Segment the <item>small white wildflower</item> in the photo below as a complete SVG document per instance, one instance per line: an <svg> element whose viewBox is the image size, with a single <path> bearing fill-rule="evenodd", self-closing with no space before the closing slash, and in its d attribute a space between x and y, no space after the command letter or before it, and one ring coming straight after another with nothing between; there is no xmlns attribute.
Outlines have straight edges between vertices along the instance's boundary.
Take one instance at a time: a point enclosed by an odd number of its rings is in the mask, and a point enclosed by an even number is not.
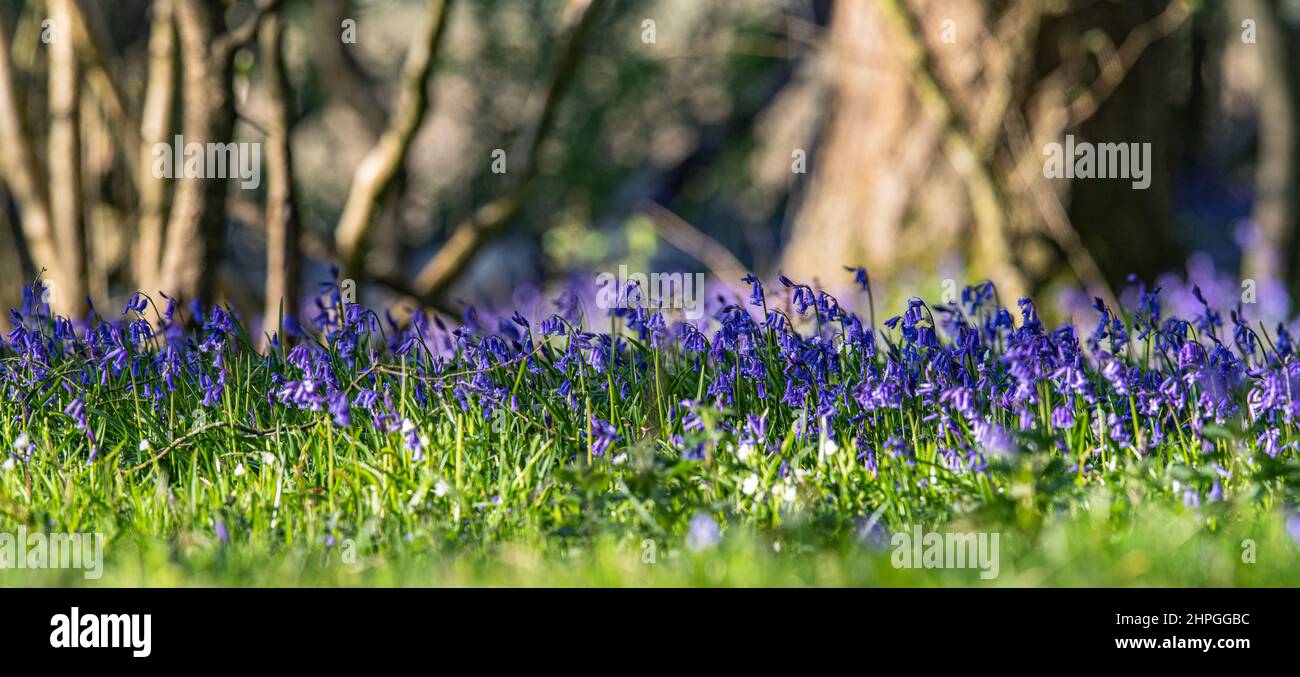
<svg viewBox="0 0 1300 677"><path fill-rule="evenodd" d="M409 419L404 418L401 427L401 431L403 434L407 434L415 430L415 424Z"/></svg>
<svg viewBox="0 0 1300 677"><path fill-rule="evenodd" d="M755 474L751 474L745 478L742 484L742 492L746 495L752 495L757 491L759 484L759 477Z"/></svg>
<svg viewBox="0 0 1300 677"><path fill-rule="evenodd" d="M21 451L26 451L31 445L30 436L26 433L22 433L15 439L14 444L16 450Z"/></svg>
<svg viewBox="0 0 1300 677"><path fill-rule="evenodd" d="M621 453L612 458L612 463L616 465L620 465L624 463L627 457L625 453Z"/></svg>
<svg viewBox="0 0 1300 677"><path fill-rule="evenodd" d="M824 437L821 440L819 451L823 457L828 458L834 456L840 449L839 445L832 438Z"/></svg>
<svg viewBox="0 0 1300 677"><path fill-rule="evenodd" d="M261 453L261 459L264 465L271 466L275 464L277 460L277 458L273 453L265 451Z"/></svg>
<svg viewBox="0 0 1300 677"><path fill-rule="evenodd" d="M424 434L419 435L420 444L422 449L430 447L431 442L430 438Z"/></svg>
<svg viewBox="0 0 1300 677"><path fill-rule="evenodd" d="M9 471L14 469L16 465L15 461L13 457L8 457L0 466L4 471Z"/></svg>
<svg viewBox="0 0 1300 677"><path fill-rule="evenodd" d="M791 503L795 501L797 496L797 491L796 487L793 483L786 481L781 489L779 495L785 502L789 502Z"/></svg>
<svg viewBox="0 0 1300 677"><path fill-rule="evenodd" d="M742 442L737 449L737 457L740 461L745 462L754 455L754 448L752 444L748 442Z"/></svg>
<svg viewBox="0 0 1300 677"><path fill-rule="evenodd" d="M138 450L143 453L152 449L151 444L148 439L141 439L138 445Z"/></svg>
<svg viewBox="0 0 1300 677"><path fill-rule="evenodd" d="M241 477L246 473L246 469L242 462L237 464L233 471L233 475L236 477Z"/></svg>
<svg viewBox="0 0 1300 677"><path fill-rule="evenodd" d="M450 489L449 485L443 480L439 480L435 485L433 489L435 496L442 497L449 493Z"/></svg>

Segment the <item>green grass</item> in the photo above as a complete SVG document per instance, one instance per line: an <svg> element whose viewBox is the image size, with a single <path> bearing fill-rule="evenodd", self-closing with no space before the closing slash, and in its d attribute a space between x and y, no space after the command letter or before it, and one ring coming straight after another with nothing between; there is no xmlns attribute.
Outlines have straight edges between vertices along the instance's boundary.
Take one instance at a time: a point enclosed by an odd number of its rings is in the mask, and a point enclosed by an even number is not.
<svg viewBox="0 0 1300 677"><path fill-rule="evenodd" d="M84 438L56 413L44 415L31 463L0 472L0 531L14 532L18 525L49 532L102 532L107 536L104 577L88 582L79 570L0 570L0 585L1090 585L1291 585L1300 580L1300 548L1284 534L1285 507L1264 484L1229 481L1225 501L1185 508L1172 483L1196 475L1186 466L1131 457L1089 483L1062 473L1059 462L1027 454L981 478L948 475L922 461L915 467L885 459L874 478L842 450L819 465L815 445L802 448L790 438L785 446L806 472L789 501L746 495L740 485L749 474L773 477L777 458L736 459L735 445L719 444L704 461L682 461L646 442L588 461L578 439L532 431L517 417L496 433L488 422L449 411L433 412L419 424L430 442L425 461L413 461L398 434L381 434L365 425L339 430L324 415L290 411L264 424L273 434L241 436L233 427L216 427L175 446L158 462L141 461L142 454L127 423L134 406L126 396L104 402L98 439L120 441L87 465ZM1000 576L981 581L976 570L895 569L890 562L889 533L916 522L933 529L1000 533ZM694 551L684 545L690 518L703 512L724 526L721 543ZM886 542L862 537L873 516ZM1253 564L1243 561L1245 539L1255 541Z"/></svg>
<svg viewBox="0 0 1300 677"><path fill-rule="evenodd" d="M978 586L1101 585L1291 585L1300 581L1300 550L1285 529L1300 480L1300 463L1284 454L1275 460L1251 448L1248 425L1240 419L1212 429L1212 448L1190 452L1176 440L1145 456L1094 438L1084 409L1060 454L1041 428L1019 439L1021 451L981 472L953 472L939 459L939 443L909 408L889 412L868 432L877 446L892 433L910 439L915 457L881 455L872 471L854 458L855 434L846 424L827 430L835 447L793 433L794 412L759 401L750 387L738 385L736 408L768 415L774 452L741 455L736 434L723 426L737 411L699 407L700 429L686 430L672 404L702 395L710 368L694 368L690 357L633 342L628 350L651 366L621 374L631 382L626 395L591 383L610 374L579 371L569 405L557 395L564 338L535 351L536 374L518 359L495 363L485 371L521 402L520 409L485 418L476 405L462 409L450 389L466 365L457 359L431 386L424 406L416 400L420 372L404 358L372 363L364 337L352 364L333 350L328 357L347 387L390 388L395 415L409 419L425 442L424 459L413 456L403 433L378 430L358 408L351 426L336 427L328 414L268 403L272 373L292 373L282 347L262 358L239 329L222 348L228 379L220 400L205 408L193 378L152 404L129 373L106 375L73 357L55 360L38 385L0 400L0 448L13 448L21 434L30 439L30 459L0 469L0 531L101 532L107 538L103 578L87 581L79 570L0 569L2 585L974 585ZM915 523L932 531L995 532L1000 536L999 576L986 582L975 569L894 568L889 535ZM593 452L590 416L613 420L621 438L603 457ZM89 425L100 448L92 463L88 436L62 411L74 393L87 403ZM720 525L720 541L692 544L688 536L695 518ZM1218 475L1224 498L1187 507L1181 487L1204 495ZM1094 451L1095 466L1086 473L1071 470L1070 463ZM9 354L3 364L19 372L31 366ZM770 375L769 391L779 393L782 383ZM797 471L780 480L782 463Z"/></svg>

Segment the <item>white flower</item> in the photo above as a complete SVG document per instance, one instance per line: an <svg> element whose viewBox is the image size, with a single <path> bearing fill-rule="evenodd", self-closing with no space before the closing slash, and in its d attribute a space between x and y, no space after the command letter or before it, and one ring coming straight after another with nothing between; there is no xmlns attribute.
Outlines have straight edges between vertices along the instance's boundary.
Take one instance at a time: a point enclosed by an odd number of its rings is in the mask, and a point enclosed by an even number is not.
<svg viewBox="0 0 1300 677"><path fill-rule="evenodd" d="M148 451L152 448L150 443L148 439L141 439L138 445L138 450L143 453Z"/></svg>
<svg viewBox="0 0 1300 677"><path fill-rule="evenodd" d="M442 497L449 493L450 489L449 485L443 480L438 480L433 489L435 496Z"/></svg>
<svg viewBox="0 0 1300 677"><path fill-rule="evenodd" d="M404 418L402 422L401 431L403 434L407 434L415 430L415 424L409 419Z"/></svg>
<svg viewBox="0 0 1300 677"><path fill-rule="evenodd" d="M9 471L13 469L16 465L15 461L13 457L9 457L0 465L0 469L2 469L5 471Z"/></svg>
<svg viewBox="0 0 1300 677"><path fill-rule="evenodd" d="M235 477L239 477L243 476L246 472L245 466L241 463L238 463L233 472Z"/></svg>
<svg viewBox="0 0 1300 677"><path fill-rule="evenodd" d="M755 474L751 474L745 478L742 484L742 492L746 495L752 495L757 491L759 484L759 477Z"/></svg>
<svg viewBox="0 0 1300 677"><path fill-rule="evenodd" d="M616 465L620 465L624 463L627 457L625 453L621 453L612 458L612 463Z"/></svg>
<svg viewBox="0 0 1300 677"><path fill-rule="evenodd" d="M822 456L828 458L835 455L840 449L839 445L832 438L822 437L819 450Z"/></svg>
<svg viewBox="0 0 1300 677"><path fill-rule="evenodd" d="M737 456L740 461L745 462L754 455L754 448L752 444L748 442L742 442L737 449Z"/></svg>
<svg viewBox="0 0 1300 677"><path fill-rule="evenodd" d="M273 453L269 452L262 452L261 457L263 464L267 466L271 466L275 464L277 460L277 458Z"/></svg>
<svg viewBox="0 0 1300 677"><path fill-rule="evenodd" d="M18 436L14 442L15 449L19 451L24 451L31 447L31 442L28 433L23 433Z"/></svg>
<svg viewBox="0 0 1300 677"><path fill-rule="evenodd" d="M777 494L780 499L786 502L795 502L797 495L797 490L795 485L787 480L779 489Z"/></svg>

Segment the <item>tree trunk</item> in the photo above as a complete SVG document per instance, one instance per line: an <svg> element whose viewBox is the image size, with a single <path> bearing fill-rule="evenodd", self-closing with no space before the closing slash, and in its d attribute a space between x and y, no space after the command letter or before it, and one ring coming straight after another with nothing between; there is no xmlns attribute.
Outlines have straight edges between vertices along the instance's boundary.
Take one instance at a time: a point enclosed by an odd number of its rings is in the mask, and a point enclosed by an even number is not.
<svg viewBox="0 0 1300 677"><path fill-rule="evenodd" d="M71 0L49 0L50 17L54 24L53 38L49 46L49 94L50 128L48 142L51 218L61 264L52 280L52 300L56 311L83 319L88 309L88 265L86 251L86 230L82 204L81 180L80 97L80 76L72 30L73 18Z"/></svg>
<svg viewBox="0 0 1300 677"><path fill-rule="evenodd" d="M300 231L299 214L293 182L292 157L290 140L294 115L292 111L293 98L285 67L282 50L283 24L278 16L271 16L263 23L260 34L264 80L269 103L269 124L266 155L268 180L266 218L267 264L265 322L265 332L278 331L283 337L284 327L280 316L289 321L297 314L299 298L300 258L298 244Z"/></svg>
<svg viewBox="0 0 1300 677"><path fill-rule="evenodd" d="M53 279L59 276L63 263L54 239L44 172L39 164L24 122L10 55L9 29L4 12L0 12L0 170L17 206L24 240L38 272L43 267Z"/></svg>
<svg viewBox="0 0 1300 677"><path fill-rule="evenodd" d="M994 278L1009 295L1022 286L1008 270L1005 215L1001 213L999 190L972 135L962 139L958 117L965 112L938 98L927 80L937 80L928 57L913 52L936 50L929 36L904 34L914 28L898 14L917 13L917 3L898 1L896 10L887 2L837 2L833 10L827 55L833 110L808 195L799 212L791 240L780 263L785 274L832 284L840 280L841 266L865 265L876 279L889 279L906 270L934 274L946 254L969 257L973 272ZM961 49L954 55L967 60L984 19L973 2L931 2L920 9L916 23L937 32L949 17L956 22ZM973 87L964 93L974 98ZM938 61L949 55L939 51ZM918 267L926 261L931 270Z"/></svg>
<svg viewBox="0 0 1300 677"><path fill-rule="evenodd" d="M183 144L228 143L232 136L235 116L233 100L231 61L235 47L225 37L223 4L217 0L177 0L176 17L183 64ZM160 284L161 290L175 297L212 302L215 298L218 267L224 251L227 179L205 175L201 178L182 176L177 166L179 177L166 234Z"/></svg>
<svg viewBox="0 0 1300 677"><path fill-rule="evenodd" d="M1233 31L1239 30L1240 17L1254 18L1257 27L1256 44L1248 46L1258 57L1260 72L1260 85L1257 92L1258 143L1255 178L1256 192L1252 218L1258 231L1253 243L1243 252L1242 275L1259 283L1277 281L1285 284L1293 300L1300 299L1300 273L1297 269L1297 209L1300 204L1300 113L1297 97L1297 78L1286 26L1275 3L1258 0L1234 0L1229 4L1232 20L1227 28Z"/></svg>
<svg viewBox="0 0 1300 677"><path fill-rule="evenodd" d="M1085 186L1042 178L1044 143L1062 141L1065 133L1075 133L1100 109L1107 121L1133 109L1146 110L1142 130L1177 127L1172 107L1150 105L1140 87L1120 86L1143 53L1182 25L1189 14L1185 4L1160 0L1115 6L1048 7L1035 0L1016 0L994 4L965 0L882 0L836 3L826 50L833 111L818 154L818 164L781 263L784 273L806 278L823 274L833 283L840 265L866 265L874 278L938 288L940 273L959 265L972 282L992 278L1008 305L1021 293L1036 291L1065 272L1104 299L1113 298L1109 286L1130 272L1149 273L1177 255L1167 229L1171 167L1158 164L1151 191L1131 191L1123 180L1089 181ZM1135 205L1145 218L1116 218L1116 200L1079 200L1069 209L1070 192L1120 190L1125 205ZM1101 26L1113 58L1100 59L1080 37L1092 26ZM1123 238L1125 250L1099 261L1089 248L1107 240L1095 232ZM1099 124L1096 128L1117 134L1094 142L1142 141ZM1129 253L1149 257L1150 265L1131 267ZM1153 160L1170 157L1166 144ZM1144 62L1139 70L1145 73L1159 66Z"/></svg>
<svg viewBox="0 0 1300 677"><path fill-rule="evenodd" d="M175 25L173 19L173 0L157 0L153 6L149 42L148 78L141 117L141 146L138 157L139 215L134 270L135 283L139 290L149 294L156 294L162 253L169 181L164 177L154 176L154 156L152 152L155 144L171 144L171 127L176 85L175 44Z"/></svg>

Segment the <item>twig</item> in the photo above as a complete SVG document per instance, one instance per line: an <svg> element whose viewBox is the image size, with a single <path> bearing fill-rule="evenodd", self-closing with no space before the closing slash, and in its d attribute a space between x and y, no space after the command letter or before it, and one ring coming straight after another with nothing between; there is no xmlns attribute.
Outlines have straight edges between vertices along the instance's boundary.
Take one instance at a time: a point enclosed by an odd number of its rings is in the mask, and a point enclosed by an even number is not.
<svg viewBox="0 0 1300 677"><path fill-rule="evenodd" d="M666 208L653 201L645 201L643 207L655 228L656 232L672 245L702 263L732 291L741 298L745 298L749 291L737 282L750 271L722 244Z"/></svg>
<svg viewBox="0 0 1300 677"><path fill-rule="evenodd" d="M1043 184L1042 173L1028 168L1031 164L1020 160L1034 157L1034 151L1029 142L1025 122L1018 111L1010 111L1005 121L1014 156L1011 171L1028 190L1035 206L1046 225L1047 234L1064 250L1070 266L1093 295L1100 297L1111 307L1121 307L1117 299L1104 277L1095 259L1087 249L1077 232L1070 222L1068 214L1055 192Z"/></svg>
<svg viewBox="0 0 1300 677"><path fill-rule="evenodd" d="M109 70L109 48L103 16L97 4L88 0L74 0L69 7L72 23L78 39L85 47L81 52L90 69L86 75L87 81L104 105L121 139L120 146L129 166L135 166L141 146L141 137L128 110L122 88ZM127 171L128 176L133 182L138 178L136 174Z"/></svg>
<svg viewBox="0 0 1300 677"><path fill-rule="evenodd" d="M1069 103L1070 127L1076 127L1094 114L1118 87L1149 46L1173 33L1185 22L1192 12L1188 0L1170 0L1164 11L1154 18L1134 28L1124 40L1118 50L1113 50L1109 44L1100 56L1100 74L1087 90Z"/></svg>
<svg viewBox="0 0 1300 677"><path fill-rule="evenodd" d="M252 429L245 426L224 421L220 421L203 425L175 439L149 461L142 462L128 471L133 473L156 464L169 453L183 444L200 435L213 430L227 427L251 437L261 437L278 434L282 432L307 429L319 425L316 421L300 424L279 427L274 429L258 430Z"/></svg>

